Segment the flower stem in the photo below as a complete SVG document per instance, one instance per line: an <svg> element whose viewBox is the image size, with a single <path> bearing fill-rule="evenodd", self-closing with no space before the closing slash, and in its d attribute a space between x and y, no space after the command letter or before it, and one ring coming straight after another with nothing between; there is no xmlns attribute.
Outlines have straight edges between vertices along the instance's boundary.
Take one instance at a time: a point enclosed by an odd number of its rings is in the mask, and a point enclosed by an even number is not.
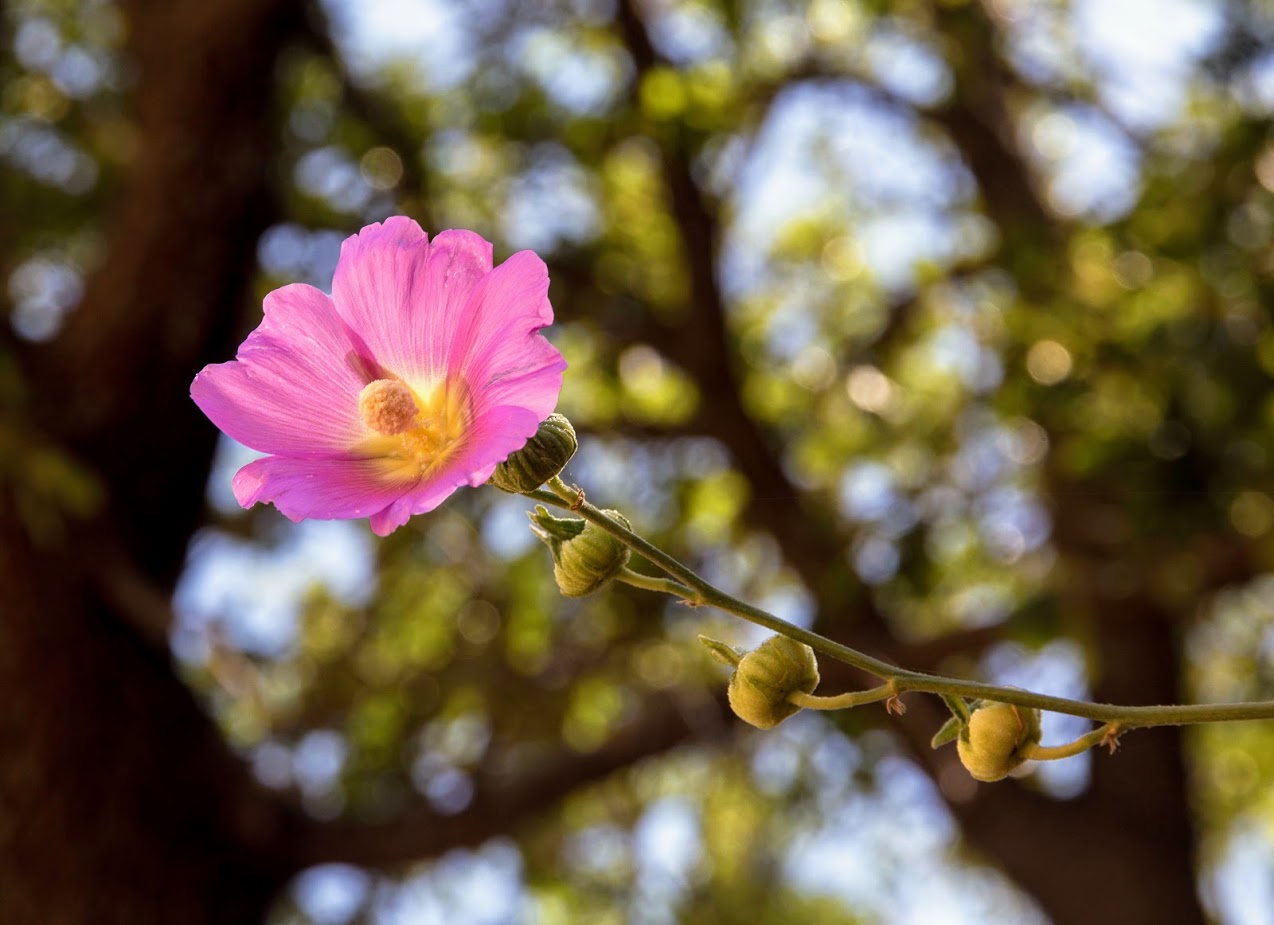
<svg viewBox="0 0 1274 925"><path fill-rule="evenodd" d="M1033 745L1026 753L1026 757L1033 760L1057 760L1074 756L1106 741L1119 724L1109 723L1064 745L1050 746Z"/></svg>
<svg viewBox="0 0 1274 925"><path fill-rule="evenodd" d="M617 580L632 586L652 591L666 593L680 598L687 604L696 605L700 603L694 591L690 588L672 579L646 575L625 567L615 576Z"/></svg>
<svg viewBox="0 0 1274 925"><path fill-rule="evenodd" d="M988 700L1082 717L1098 722L1117 725L1120 730L1146 727L1246 720L1274 719L1274 701L1180 705L1125 706L1076 700L901 668L792 624L720 590L673 557L603 513L600 509L585 500L583 491L568 486L556 476L544 488L525 493L527 498L571 511L610 534L674 579L668 586L651 588L673 594L695 605L709 605L807 645L825 655L897 685L898 691L926 692L942 696ZM653 580L641 575L641 581Z"/></svg>
<svg viewBox="0 0 1274 925"><path fill-rule="evenodd" d="M788 695L788 702L806 709L821 710L838 710L894 698L899 692L897 687L892 681L881 686L864 691L854 691L834 696L822 696L796 691Z"/></svg>

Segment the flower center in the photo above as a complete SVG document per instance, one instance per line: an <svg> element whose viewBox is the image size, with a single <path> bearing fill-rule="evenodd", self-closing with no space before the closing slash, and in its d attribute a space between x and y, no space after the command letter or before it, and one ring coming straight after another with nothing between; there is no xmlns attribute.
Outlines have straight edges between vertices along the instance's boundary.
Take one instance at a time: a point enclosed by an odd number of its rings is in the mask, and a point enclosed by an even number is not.
<svg viewBox="0 0 1274 925"><path fill-rule="evenodd" d="M366 424L378 433L389 436L401 434L413 428L419 410L411 390L401 380L379 379L368 384L361 390L358 401L359 413Z"/></svg>
<svg viewBox="0 0 1274 925"><path fill-rule="evenodd" d="M374 433L363 442L360 449L370 457L381 459L387 478L406 480L420 478L447 455L464 434L471 416L467 392L462 386L440 383L425 393L418 393L399 379L380 379L370 383L360 391L358 405L360 417Z"/></svg>

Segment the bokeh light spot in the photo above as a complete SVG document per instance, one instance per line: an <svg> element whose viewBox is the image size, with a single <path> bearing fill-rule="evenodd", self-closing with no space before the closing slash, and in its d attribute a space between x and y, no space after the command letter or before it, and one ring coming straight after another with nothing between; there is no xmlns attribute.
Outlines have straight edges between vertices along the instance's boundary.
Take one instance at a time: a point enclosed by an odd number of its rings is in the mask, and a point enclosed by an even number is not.
<svg viewBox="0 0 1274 925"><path fill-rule="evenodd" d="M1026 368L1029 375L1038 382L1044 385L1054 385L1063 381L1070 375L1073 365L1071 354L1063 345L1053 340L1042 340L1035 343L1028 352L1026 359Z"/></svg>

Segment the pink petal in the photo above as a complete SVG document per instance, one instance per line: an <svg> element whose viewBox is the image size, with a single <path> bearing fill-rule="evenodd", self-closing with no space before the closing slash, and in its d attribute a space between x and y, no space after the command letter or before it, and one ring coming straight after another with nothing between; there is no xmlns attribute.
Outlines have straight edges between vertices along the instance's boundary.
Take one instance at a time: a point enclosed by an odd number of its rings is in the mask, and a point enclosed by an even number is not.
<svg viewBox="0 0 1274 925"><path fill-rule="evenodd" d="M333 282L333 299L342 317L364 340L385 369L410 380L433 380L444 375L448 350L474 285L492 269L491 244L469 231L444 231L431 242L413 220L399 216L367 227L344 242Z"/></svg>
<svg viewBox="0 0 1274 925"><path fill-rule="evenodd" d="M366 432L357 414L357 395L365 383L377 374L367 358L367 350L339 318L328 296L310 286L295 283L271 292L264 300L265 318L240 347L235 361L207 366L193 379L191 397L216 426L236 440L258 451L313 459L344 452Z"/></svg>
<svg viewBox="0 0 1274 925"><path fill-rule="evenodd" d="M548 273L543 261L529 250L515 254L489 274L473 292L468 306L470 323L453 344L448 368L464 377L479 410L509 404L529 409L541 422L556 406L566 362L562 356L538 331L553 321L553 311L548 299Z"/></svg>
<svg viewBox="0 0 1274 925"><path fill-rule="evenodd" d="M536 418L537 424L545 419L556 407L561 390L566 362L560 353L542 336L537 335L525 344L527 367L524 371L507 373L487 381L484 386L473 388L475 413L482 414L505 405L512 405L526 409Z"/></svg>
<svg viewBox="0 0 1274 925"><path fill-rule="evenodd" d="M310 518L323 519L342 519L374 516L404 495L410 483L386 480L379 465L371 459L294 459L276 456L268 456L249 463L236 473L232 485L237 501L246 509L260 502L272 502L281 512L294 521Z"/></svg>
<svg viewBox="0 0 1274 925"><path fill-rule="evenodd" d="M460 486L479 487L487 481L497 466L535 434L542 419L524 408L505 406L490 409L476 418L463 439L463 443L422 481L404 494L371 520L372 529L380 535L386 535L414 515L432 511Z"/></svg>

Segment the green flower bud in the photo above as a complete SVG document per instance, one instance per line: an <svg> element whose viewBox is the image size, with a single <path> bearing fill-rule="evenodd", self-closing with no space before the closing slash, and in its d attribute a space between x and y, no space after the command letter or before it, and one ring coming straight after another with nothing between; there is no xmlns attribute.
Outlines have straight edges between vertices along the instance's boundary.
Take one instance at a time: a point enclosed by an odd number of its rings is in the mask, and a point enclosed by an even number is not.
<svg viewBox="0 0 1274 925"><path fill-rule="evenodd" d="M814 652L809 646L781 635L776 635L767 640L758 648L742 657L729 684L728 699L733 712L747 723L762 729L772 728L801 709L786 699L794 692L811 693L820 680Z"/></svg>
<svg viewBox="0 0 1274 925"><path fill-rule="evenodd" d="M1041 740L1040 714L1038 710L999 702L983 702L975 706L967 725L957 740L957 749L961 762L976 780L988 782L1000 780L1017 768L1026 760L1026 752Z"/></svg>
<svg viewBox="0 0 1274 925"><path fill-rule="evenodd" d="M489 481L497 487L509 493L524 493L533 491L560 473L577 449L576 434L569 420L561 414L553 413L540 425L536 434L519 450L513 453L502 463L497 466Z"/></svg>
<svg viewBox="0 0 1274 925"><path fill-rule="evenodd" d="M597 590L616 576L626 565L630 556L630 550L620 541L593 524L578 518L558 518L551 516L543 506L537 506L531 516L533 532L550 548L554 563L554 576L562 594L569 597L583 597ZM607 510L602 512L628 529L630 523L617 511Z"/></svg>

